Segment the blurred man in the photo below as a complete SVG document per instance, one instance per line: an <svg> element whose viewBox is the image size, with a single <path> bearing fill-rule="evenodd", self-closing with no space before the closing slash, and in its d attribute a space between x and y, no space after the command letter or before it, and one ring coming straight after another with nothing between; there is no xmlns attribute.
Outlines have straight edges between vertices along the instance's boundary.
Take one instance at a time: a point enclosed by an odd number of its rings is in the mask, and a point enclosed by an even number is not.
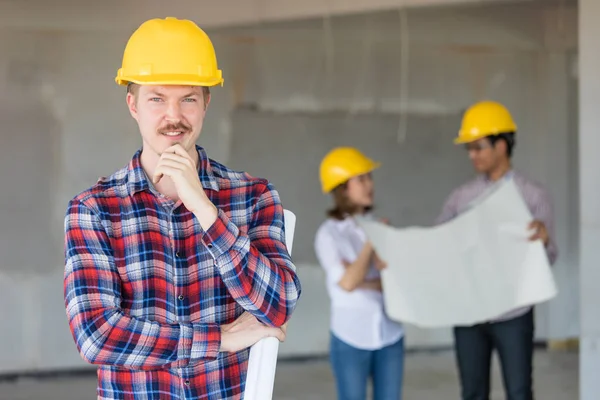
<svg viewBox="0 0 600 400"><path fill-rule="evenodd" d="M98 399L239 399L243 396L249 347L264 337L285 338L285 328L300 295L300 283L285 244L283 210L278 193L268 181L233 171L209 158L204 150L196 145L210 100L209 87L223 83L212 44L207 35L191 21L168 18L147 21L138 28L129 39L116 82L127 87L127 105L139 128L143 144L128 165L70 200L65 220L66 254L64 293L69 325L78 349L85 360L98 366Z"/></svg>
<svg viewBox="0 0 600 400"><path fill-rule="evenodd" d="M436 223L449 221L467 209L474 200L492 188L497 182L510 179L514 181L534 218L529 227L534 231L530 240L542 240L551 264L556 260L557 250L553 235L553 212L549 195L543 187L527 178L512 168L511 158L515 144L516 126L508 110L501 104L485 100L470 107L464 115L461 129L455 143L464 145L478 175L475 179L456 189L447 200ZM533 400L532 377L534 327L533 307L525 307L512 311L493 320L472 326L454 328L455 346L463 400L488 400L490 388L490 371L492 351L497 350L502 370L504 385L508 400Z"/></svg>

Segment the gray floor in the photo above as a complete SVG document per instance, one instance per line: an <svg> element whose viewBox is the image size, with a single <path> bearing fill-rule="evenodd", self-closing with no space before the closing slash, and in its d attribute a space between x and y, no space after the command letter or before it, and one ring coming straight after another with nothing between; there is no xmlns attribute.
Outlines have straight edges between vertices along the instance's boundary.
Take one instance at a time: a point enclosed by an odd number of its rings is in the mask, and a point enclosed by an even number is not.
<svg viewBox="0 0 600 400"><path fill-rule="evenodd" d="M459 399L459 391L452 352L438 352L436 353L416 353L407 355L404 400L440 400ZM331 373L327 361L312 361L310 362L283 362L278 365L274 396L274 400L335 400L335 393ZM578 358L576 353L537 351L536 355L535 384L536 398L544 400L578 400ZM10 383L0 383L0 400L79 400L94 399L95 381L93 376L38 380L28 379ZM495 363L492 400L504 399L497 367Z"/></svg>

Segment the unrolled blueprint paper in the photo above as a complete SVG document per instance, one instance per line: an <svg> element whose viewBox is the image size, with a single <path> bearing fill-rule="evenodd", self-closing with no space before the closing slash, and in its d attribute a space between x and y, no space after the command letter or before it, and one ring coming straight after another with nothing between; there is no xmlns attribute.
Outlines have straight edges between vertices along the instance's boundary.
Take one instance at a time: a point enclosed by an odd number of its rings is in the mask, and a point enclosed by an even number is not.
<svg viewBox="0 0 600 400"><path fill-rule="evenodd" d="M382 281L386 311L389 317L394 320L428 328L468 325L492 319L511 310L547 301L557 295L557 289L543 245L540 241L532 242L528 240L530 233L528 227L532 217L513 180L508 180L467 211L447 223L434 227L395 228L375 221L361 218L358 222L372 242L378 254L389 266L382 272Z"/></svg>

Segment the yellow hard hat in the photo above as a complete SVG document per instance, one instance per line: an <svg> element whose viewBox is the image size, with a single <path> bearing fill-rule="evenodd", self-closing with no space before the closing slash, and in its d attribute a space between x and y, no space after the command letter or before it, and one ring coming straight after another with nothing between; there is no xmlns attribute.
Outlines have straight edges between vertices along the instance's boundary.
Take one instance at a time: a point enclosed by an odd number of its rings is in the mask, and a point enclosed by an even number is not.
<svg viewBox="0 0 600 400"><path fill-rule="evenodd" d="M123 57L122 66L119 70L115 79L119 85L126 85L132 83L151 85L170 85L213 86L223 84L222 71L218 69L215 51L212 43L207 34L192 21L168 17L164 19L152 19L143 23L131 36L126 46Z"/></svg>
<svg viewBox="0 0 600 400"><path fill-rule="evenodd" d="M516 132L517 127L508 109L500 103L492 101L482 101L471 106L465 113L462 121L462 125L458 136L453 142L457 144L462 144L472 142L487 136L496 135L511 132Z"/></svg>
<svg viewBox="0 0 600 400"><path fill-rule="evenodd" d="M350 178L368 173L378 168L381 164L370 159L356 149L351 147L339 147L330 151L322 160L320 166L320 179L323 193L328 193L341 184L347 182Z"/></svg>

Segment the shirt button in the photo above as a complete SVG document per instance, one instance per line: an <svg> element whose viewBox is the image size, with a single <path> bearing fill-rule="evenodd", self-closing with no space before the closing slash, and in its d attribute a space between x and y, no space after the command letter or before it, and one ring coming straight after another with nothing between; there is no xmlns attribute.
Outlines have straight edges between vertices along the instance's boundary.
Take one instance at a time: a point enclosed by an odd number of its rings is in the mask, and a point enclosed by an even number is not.
<svg viewBox="0 0 600 400"><path fill-rule="evenodd" d="M179 258L181 257L180 252L176 252L175 255L178 259Z"/></svg>
<svg viewBox="0 0 600 400"><path fill-rule="evenodd" d="M190 386L190 381L188 380L186 380L185 383L186 386Z"/></svg>
<svg viewBox="0 0 600 400"><path fill-rule="evenodd" d="M182 301L184 300L184 296L183 295L179 295L178 298L181 302Z"/></svg>
<svg viewBox="0 0 600 400"><path fill-rule="evenodd" d="M207 247L208 245L208 248L213 248L213 244L212 243L208 243Z"/></svg>

